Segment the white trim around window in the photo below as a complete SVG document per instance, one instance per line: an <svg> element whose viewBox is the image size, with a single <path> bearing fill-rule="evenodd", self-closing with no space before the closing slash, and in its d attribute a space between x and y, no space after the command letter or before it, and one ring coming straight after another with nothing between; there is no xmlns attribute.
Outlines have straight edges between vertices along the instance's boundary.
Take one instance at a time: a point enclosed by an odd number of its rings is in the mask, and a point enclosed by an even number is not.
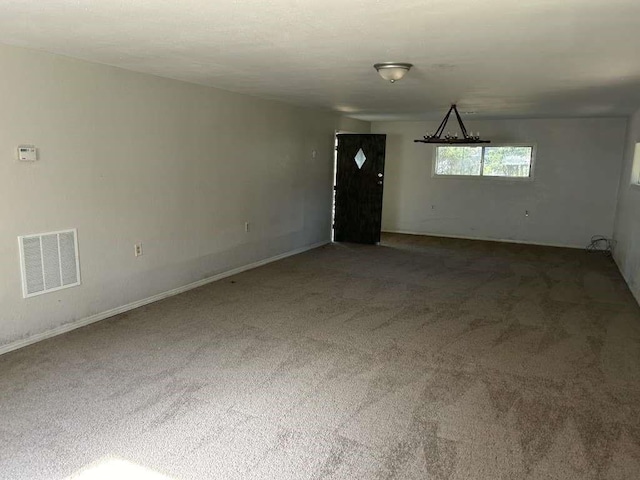
<svg viewBox="0 0 640 480"><path fill-rule="evenodd" d="M457 145L451 145L445 144L434 146L433 150L431 174L432 178L453 179L468 179L489 181L516 182L530 182L534 180L537 145L530 143L497 143L499 144ZM529 176L525 177L513 176L501 176L483 175L484 166L485 148L491 148L494 147L526 147L531 148L531 159L530 163ZM448 175L436 173L438 148L448 146L471 147L482 148L480 171L479 175Z"/></svg>
<svg viewBox="0 0 640 480"><path fill-rule="evenodd" d="M632 187L636 187L636 188L640 187L640 142L636 142L634 146L634 152L632 162L632 167L630 183Z"/></svg>

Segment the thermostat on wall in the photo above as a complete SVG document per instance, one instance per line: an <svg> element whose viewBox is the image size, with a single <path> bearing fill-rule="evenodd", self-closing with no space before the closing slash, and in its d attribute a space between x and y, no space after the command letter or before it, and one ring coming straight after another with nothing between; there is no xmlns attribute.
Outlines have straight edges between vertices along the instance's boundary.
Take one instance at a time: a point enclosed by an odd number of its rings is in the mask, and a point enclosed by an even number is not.
<svg viewBox="0 0 640 480"><path fill-rule="evenodd" d="M37 161L37 148L34 146L22 145L18 147L18 160L26 162L32 162Z"/></svg>

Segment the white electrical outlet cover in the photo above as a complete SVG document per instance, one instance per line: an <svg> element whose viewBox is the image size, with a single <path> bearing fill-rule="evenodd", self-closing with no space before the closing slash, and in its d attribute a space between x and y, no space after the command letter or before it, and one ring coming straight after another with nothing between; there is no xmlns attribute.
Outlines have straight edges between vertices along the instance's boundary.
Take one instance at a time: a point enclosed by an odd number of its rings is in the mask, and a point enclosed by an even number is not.
<svg viewBox="0 0 640 480"><path fill-rule="evenodd" d="M18 157L19 161L29 162L33 162L37 161L37 148L34 146L24 145L18 146Z"/></svg>

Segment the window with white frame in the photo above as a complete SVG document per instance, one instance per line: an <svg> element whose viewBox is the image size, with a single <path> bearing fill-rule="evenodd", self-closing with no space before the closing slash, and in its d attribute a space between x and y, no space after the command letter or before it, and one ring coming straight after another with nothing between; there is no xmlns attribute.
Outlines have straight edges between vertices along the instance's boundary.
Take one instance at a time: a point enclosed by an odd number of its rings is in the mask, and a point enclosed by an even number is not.
<svg viewBox="0 0 640 480"><path fill-rule="evenodd" d="M436 155L434 171L435 176L475 176L513 178L530 178L533 158L533 145L509 145L507 146L436 146Z"/></svg>
<svg viewBox="0 0 640 480"><path fill-rule="evenodd" d="M634 156L632 166L632 170L631 181L632 185L640 185L640 142L635 144Z"/></svg>

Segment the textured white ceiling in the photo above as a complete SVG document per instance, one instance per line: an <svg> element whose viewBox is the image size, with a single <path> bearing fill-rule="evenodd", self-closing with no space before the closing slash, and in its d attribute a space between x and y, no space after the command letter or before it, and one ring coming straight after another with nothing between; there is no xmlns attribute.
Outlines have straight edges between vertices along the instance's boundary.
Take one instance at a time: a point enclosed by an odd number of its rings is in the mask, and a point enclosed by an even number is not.
<svg viewBox="0 0 640 480"><path fill-rule="evenodd" d="M421 0L93 0L0 0L0 43L33 48L139 71L302 105L336 110L363 119L441 118L450 102L458 102L462 111L474 111L481 117L546 116L592 116L628 114L640 105L640 2L636 0ZM415 63L414 69L401 81L393 85L383 81L372 67L375 62L398 61Z"/></svg>

